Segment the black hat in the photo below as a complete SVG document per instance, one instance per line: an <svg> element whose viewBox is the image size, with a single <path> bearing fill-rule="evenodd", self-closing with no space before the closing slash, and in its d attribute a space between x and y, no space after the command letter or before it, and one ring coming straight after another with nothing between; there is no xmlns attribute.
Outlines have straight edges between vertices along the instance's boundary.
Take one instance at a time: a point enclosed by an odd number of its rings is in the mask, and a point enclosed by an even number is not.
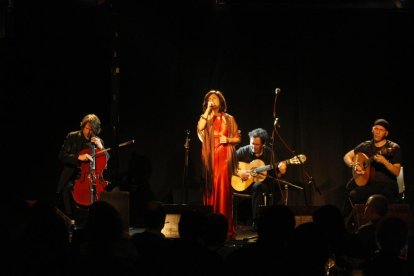
<svg viewBox="0 0 414 276"><path fill-rule="evenodd" d="M380 125L384 127L388 132L390 128L390 124L384 119L377 119L374 123L374 125Z"/></svg>

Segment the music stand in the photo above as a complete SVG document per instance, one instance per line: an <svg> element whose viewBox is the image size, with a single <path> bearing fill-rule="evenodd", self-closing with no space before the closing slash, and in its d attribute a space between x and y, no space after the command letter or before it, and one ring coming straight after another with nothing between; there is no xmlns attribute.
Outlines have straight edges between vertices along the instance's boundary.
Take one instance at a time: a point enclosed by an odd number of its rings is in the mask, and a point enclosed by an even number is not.
<svg viewBox="0 0 414 276"><path fill-rule="evenodd" d="M281 186L281 182L284 186L284 196L282 193L282 196L284 200L285 205L287 206L288 202L289 188L289 186L302 190L303 190L303 187L298 186L291 183L285 180L280 179L272 176L268 174L258 173L261 175L265 177L268 177L272 179L279 184L279 188ZM265 205L267 205L266 203Z"/></svg>

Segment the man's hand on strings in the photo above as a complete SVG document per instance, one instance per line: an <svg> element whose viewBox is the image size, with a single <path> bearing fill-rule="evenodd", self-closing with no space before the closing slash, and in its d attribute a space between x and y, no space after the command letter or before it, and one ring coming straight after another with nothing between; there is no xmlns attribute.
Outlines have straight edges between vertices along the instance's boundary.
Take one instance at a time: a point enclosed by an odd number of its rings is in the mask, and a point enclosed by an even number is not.
<svg viewBox="0 0 414 276"><path fill-rule="evenodd" d="M379 163L384 164L384 165L388 163L388 161L384 156L380 154L376 154L375 156L374 154L374 160Z"/></svg>
<svg viewBox="0 0 414 276"><path fill-rule="evenodd" d="M362 166L357 162L353 165L353 169L355 173L359 175L363 175L365 174L365 170L363 170Z"/></svg>
<svg viewBox="0 0 414 276"><path fill-rule="evenodd" d="M100 139L96 137L92 137L91 140L91 142L95 144L98 149L103 149L103 146Z"/></svg>
<svg viewBox="0 0 414 276"><path fill-rule="evenodd" d="M239 170L238 173L239 177L244 181L246 181L251 175L251 171L249 170Z"/></svg>
<svg viewBox="0 0 414 276"><path fill-rule="evenodd" d="M286 173L287 169L287 166L285 162L280 162L278 165L278 169L280 173L281 175L282 173L282 175Z"/></svg>
<svg viewBox="0 0 414 276"><path fill-rule="evenodd" d="M93 161L93 160L92 156L86 153L84 154L82 154L78 156L78 160L83 161Z"/></svg>

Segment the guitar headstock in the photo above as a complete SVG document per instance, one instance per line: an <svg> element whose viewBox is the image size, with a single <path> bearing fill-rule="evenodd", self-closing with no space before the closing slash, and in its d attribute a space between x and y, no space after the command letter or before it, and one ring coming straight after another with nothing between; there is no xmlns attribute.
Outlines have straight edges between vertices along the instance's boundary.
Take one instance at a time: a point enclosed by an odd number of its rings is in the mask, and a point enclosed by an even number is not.
<svg viewBox="0 0 414 276"><path fill-rule="evenodd" d="M307 158L304 154L299 154L288 160L288 163L293 164L300 164L305 162Z"/></svg>

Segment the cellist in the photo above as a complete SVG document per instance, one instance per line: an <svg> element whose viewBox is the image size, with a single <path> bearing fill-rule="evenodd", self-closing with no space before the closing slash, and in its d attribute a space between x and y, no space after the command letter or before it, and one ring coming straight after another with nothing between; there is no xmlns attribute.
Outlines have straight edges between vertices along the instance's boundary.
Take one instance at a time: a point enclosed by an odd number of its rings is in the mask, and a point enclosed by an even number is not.
<svg viewBox="0 0 414 276"><path fill-rule="evenodd" d="M74 219L74 203L72 194L74 183L80 176L81 172L80 168L83 162L94 162L94 156L84 150L93 146L98 150L104 150L104 143L102 139L97 136L101 131L101 123L99 118L94 114L89 114L84 117L80 123L80 130L74 131L68 133L60 150L58 156L63 165L57 188L57 204L62 207L65 214L72 219ZM109 155L107 151L104 151L104 155L107 161L109 159Z"/></svg>

